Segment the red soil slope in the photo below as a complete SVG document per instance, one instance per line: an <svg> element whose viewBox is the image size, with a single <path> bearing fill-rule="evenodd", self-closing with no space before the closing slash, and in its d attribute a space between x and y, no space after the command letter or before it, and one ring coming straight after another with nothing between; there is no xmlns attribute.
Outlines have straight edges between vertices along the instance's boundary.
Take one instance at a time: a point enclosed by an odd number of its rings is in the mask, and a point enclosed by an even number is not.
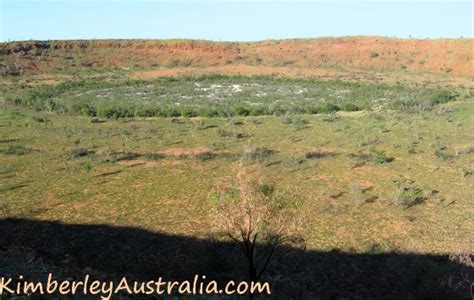
<svg viewBox="0 0 474 300"><path fill-rule="evenodd" d="M474 76L473 60L474 52L474 39L442 39L436 40L396 39L381 37L343 37L341 38L325 38L305 40L284 40L241 43L182 40L99 40L77 41L33 41L0 43L0 59L3 74L13 69L22 74L59 73L70 71L89 69L119 68L150 69L161 67L167 68L233 66L287 67L296 68L331 68L335 70L349 68L365 70L370 69L392 71L402 70L427 73L442 73L460 77Z"/></svg>

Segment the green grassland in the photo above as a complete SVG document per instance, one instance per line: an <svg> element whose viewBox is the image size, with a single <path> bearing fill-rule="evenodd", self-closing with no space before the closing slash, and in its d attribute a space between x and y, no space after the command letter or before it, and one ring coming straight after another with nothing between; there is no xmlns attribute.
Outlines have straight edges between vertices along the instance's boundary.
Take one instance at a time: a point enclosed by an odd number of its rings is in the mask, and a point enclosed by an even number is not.
<svg viewBox="0 0 474 300"><path fill-rule="evenodd" d="M438 87L394 85L264 77L207 76L183 78L164 78L151 81L113 80L77 80L46 86L27 86L5 85L0 97L0 219L16 218L41 222L58 221L62 224L106 224L115 228L136 228L206 241L212 229L211 215L216 191L235 186L238 176L256 176L267 187L274 188L296 206L304 225L305 250L331 254L335 250L356 255L395 253L435 254L472 253L474 219L474 100L469 87ZM422 289L428 273L433 273L431 261L428 270L423 266L409 274L407 289ZM343 286L350 285L350 273L365 279L365 271L344 267L343 274L329 275ZM327 292L312 275L302 275L301 286L311 287L316 294ZM6 270L17 270L24 251L23 247L17 252L4 252L10 263ZM59 257L70 257L58 247L47 250ZM357 258L352 262L368 269L367 258ZM330 274L333 264L326 262L320 274ZM219 274L219 261L209 264ZM384 285L387 274L375 275ZM292 272L292 281L298 281L298 273ZM422 284L411 286L416 279Z"/></svg>
<svg viewBox="0 0 474 300"><path fill-rule="evenodd" d="M409 86L399 83L391 85L372 83L355 83L333 80L294 79L258 76L251 77L235 76L210 75L201 77L161 78L153 81L135 80L122 81L86 80L69 81L54 85L44 85L21 91L15 89L2 95L7 103L29 106L39 110L54 111L79 115L96 116L105 118L148 117L160 116L165 117L214 117L274 115L289 113L317 114L339 111L350 111L390 109L431 109L434 105L472 96L470 90L465 88L448 88L417 86Z"/></svg>
<svg viewBox="0 0 474 300"><path fill-rule="evenodd" d="M473 227L474 153L474 106L471 98L459 97L457 101L409 112L388 110L374 107L374 102L364 102L384 95L391 101L390 96L398 91L400 99L416 93L420 98L430 91L390 87L385 93L383 86L371 90L366 98L361 96L369 88L362 85L279 80L217 78L217 83L208 78L190 81L182 79L96 89L86 92L87 85L61 92L50 98L60 105L70 106L89 99L91 106L101 102L98 98L108 90L112 101L125 98L127 103L141 103L137 93L147 91L155 96L142 102L154 102L161 92L175 98L193 97L188 101L203 106L207 98L195 91L197 81L203 86L240 84L250 86L248 94L256 94L260 86L269 95L262 102L275 98L284 103L284 97L295 100L300 98L291 95L295 89L308 89L304 98L319 97L335 100L336 87L350 90L342 100L354 99L355 104L364 103L368 110L313 115L284 112L279 116L253 116L225 118L101 118L93 120L88 116L42 111L4 104L0 113L1 137L0 141L2 212L5 216L15 216L78 223L102 223L134 226L192 236L205 236L210 227L206 213L209 208L209 196L216 187L232 183L242 166L259 174L264 181L290 193L309 215L306 231L310 248L329 250L334 248L362 252L376 245L387 251L397 250L433 253L450 253L468 245L473 236L468 229ZM271 150L269 155L246 158L246 150L264 147ZM243 96L228 95L229 103L242 104Z"/></svg>

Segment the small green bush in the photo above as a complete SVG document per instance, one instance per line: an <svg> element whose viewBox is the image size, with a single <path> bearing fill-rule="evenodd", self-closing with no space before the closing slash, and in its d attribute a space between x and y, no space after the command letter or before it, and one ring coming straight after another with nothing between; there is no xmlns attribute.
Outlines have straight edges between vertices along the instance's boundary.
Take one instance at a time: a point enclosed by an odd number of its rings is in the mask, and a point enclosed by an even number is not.
<svg viewBox="0 0 474 300"><path fill-rule="evenodd" d="M243 106L239 105L239 106L234 107L233 111L234 111L236 116L246 116L250 115L251 111L251 110Z"/></svg>
<svg viewBox="0 0 474 300"><path fill-rule="evenodd" d="M341 108L342 111L352 112L355 111L360 111L361 109L360 107L355 104L350 102L345 102L347 103L343 103L340 108Z"/></svg>
<svg viewBox="0 0 474 300"><path fill-rule="evenodd" d="M437 104L446 103L455 100L457 96L458 95L450 91L444 90L438 90L433 92L432 92L428 98L429 101L433 104Z"/></svg>
<svg viewBox="0 0 474 300"><path fill-rule="evenodd" d="M209 117L215 117L219 116L219 113L217 109L209 107L204 107L200 109L198 114L200 115L198 116Z"/></svg>
<svg viewBox="0 0 474 300"><path fill-rule="evenodd" d="M336 105L331 103L325 103L325 104L320 107L319 107L318 111L322 113L329 113L336 112L340 110L339 106Z"/></svg>
<svg viewBox="0 0 474 300"><path fill-rule="evenodd" d="M198 113L196 109L192 107L188 106L185 106L181 108L181 115L184 117L194 117L198 116Z"/></svg>
<svg viewBox="0 0 474 300"><path fill-rule="evenodd" d="M403 178L399 179L394 182L396 186L396 190L393 197L393 203L397 206L401 206L405 208L409 208L416 205L424 203L426 199L424 198L422 190L414 185L414 181Z"/></svg>
<svg viewBox="0 0 474 300"><path fill-rule="evenodd" d="M47 118L38 116L33 116L32 119L37 122L40 123L46 123L50 121Z"/></svg>
<svg viewBox="0 0 474 300"><path fill-rule="evenodd" d="M263 183L259 185L259 189L262 194L266 197L270 197L275 191L275 186L276 185L272 184Z"/></svg>
<svg viewBox="0 0 474 300"><path fill-rule="evenodd" d="M260 116L269 114L266 108L261 106L256 106L251 109L250 114L252 116Z"/></svg>
<svg viewBox="0 0 474 300"><path fill-rule="evenodd" d="M373 162L376 164L382 164L389 163L393 161L395 160L393 159L395 158L386 156L385 152L383 151L376 151L373 155Z"/></svg>

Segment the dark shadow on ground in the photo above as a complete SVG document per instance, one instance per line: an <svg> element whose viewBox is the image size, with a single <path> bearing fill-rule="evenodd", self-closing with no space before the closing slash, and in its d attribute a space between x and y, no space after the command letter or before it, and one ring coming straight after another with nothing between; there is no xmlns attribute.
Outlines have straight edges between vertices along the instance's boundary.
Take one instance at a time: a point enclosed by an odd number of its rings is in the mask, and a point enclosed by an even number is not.
<svg viewBox="0 0 474 300"><path fill-rule="evenodd" d="M48 272L53 272L56 276L82 279L85 274L104 279L116 279L124 276L140 280L152 280L161 276L167 280L191 280L195 274L204 274L219 281L246 279L245 260L237 247L230 243L153 232L137 228L102 225L73 225L56 222L21 219L2 219L0 223L0 276L17 277L20 273L31 279L45 280ZM377 298L392 299L429 299L470 298L470 289L474 276L474 268L454 261L446 256L393 253L369 254L354 254L335 251L327 252L311 251L289 247L280 247L262 280L271 282L273 299L312 299L316 298L331 299Z"/></svg>

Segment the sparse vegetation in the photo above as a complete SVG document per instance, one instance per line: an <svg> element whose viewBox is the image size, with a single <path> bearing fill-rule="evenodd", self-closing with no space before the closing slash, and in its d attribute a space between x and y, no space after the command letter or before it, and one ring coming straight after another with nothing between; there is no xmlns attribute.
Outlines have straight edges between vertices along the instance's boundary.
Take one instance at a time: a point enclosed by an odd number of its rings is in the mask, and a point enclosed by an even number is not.
<svg viewBox="0 0 474 300"><path fill-rule="evenodd" d="M209 75L197 78L162 78L154 81L132 80L111 83L106 81L71 81L52 86L44 85L33 88L22 94L8 96L17 99L9 103L24 106L29 106L38 111L56 112L112 119L138 117L227 117L238 116L285 115L281 121L302 127L304 119L299 119L293 114L330 114L341 110L351 112L372 108L376 102L378 106L403 110L424 109L440 104L454 101L460 96L456 92L437 88L406 87L335 81L318 81L302 79L283 79L259 76L249 77L240 77L213 76ZM372 102L366 99L382 99L386 100ZM326 101L319 101L322 96ZM40 118L37 122L44 122Z"/></svg>
<svg viewBox="0 0 474 300"><path fill-rule="evenodd" d="M285 57L290 44L298 41L265 41L264 45L282 47L282 57L252 56L246 43L213 44L205 41L171 41L161 44L148 41L130 41L133 51L147 51L147 55L133 62L124 59L109 69L102 68L114 60L100 60L131 48L123 41L114 41L94 57L86 57L91 49L105 41L38 42L39 49L30 42L10 43L0 51L0 58L16 56L18 69L2 69L0 96L0 219L3 230L0 240L1 271L18 270L25 266L41 270L54 270L79 276L95 265L102 267L89 272L95 276L108 278L125 271L145 275L158 270L177 278L191 271L221 280L229 278L269 280L275 287L275 298L284 298L398 298L466 298L465 285L454 285L449 268L471 263L465 254L447 259L445 253L469 253L458 249L474 226L472 215L474 112L471 77L462 77L466 68L450 63L433 75L425 72L434 65L430 57L371 47L359 54L362 60L374 66L363 67L355 60L347 70L334 53L322 53L302 59ZM180 58L183 52L205 46L206 51ZM175 48L162 59L152 59L156 52L166 53L169 45ZM11 241L21 244L16 258ZM44 248L44 239L54 247ZM218 51L221 58L208 54ZM76 45L65 52L65 45ZM451 55L453 61L463 56Z"/></svg>
<svg viewBox="0 0 474 300"><path fill-rule="evenodd" d="M217 156L216 154L209 151L207 151L205 152L199 153L195 155L195 157L197 160L204 161L210 160L216 157Z"/></svg>
<svg viewBox="0 0 474 300"><path fill-rule="evenodd" d="M26 147L23 145L9 145L6 149L2 151L4 154L9 155L24 155L30 152L30 150Z"/></svg>
<svg viewBox="0 0 474 300"><path fill-rule="evenodd" d="M396 206L400 206L405 208L409 208L416 205L421 204L425 202L425 197L423 196L423 192L420 188L416 186L414 181L405 178L401 178L395 181L396 191L393 197L393 202Z"/></svg>
<svg viewBox="0 0 474 300"><path fill-rule="evenodd" d="M260 160L264 158L268 157L275 153L275 151L267 148L268 147L254 146L249 148L245 151L245 157L250 160Z"/></svg>
<svg viewBox="0 0 474 300"><path fill-rule="evenodd" d="M385 152L383 151L375 151L373 154L373 162L376 164L382 164L389 163L393 161L395 160L393 159L395 158L386 156Z"/></svg>
<svg viewBox="0 0 474 300"><path fill-rule="evenodd" d="M72 152L72 156L76 158L81 157L88 156L94 154L94 151L89 150L82 148L77 148Z"/></svg>
<svg viewBox="0 0 474 300"><path fill-rule="evenodd" d="M365 191L364 187L359 184L355 183L352 183L350 187L350 192L353 199L354 203L356 206L360 206L368 202L369 200L369 198L365 195Z"/></svg>

